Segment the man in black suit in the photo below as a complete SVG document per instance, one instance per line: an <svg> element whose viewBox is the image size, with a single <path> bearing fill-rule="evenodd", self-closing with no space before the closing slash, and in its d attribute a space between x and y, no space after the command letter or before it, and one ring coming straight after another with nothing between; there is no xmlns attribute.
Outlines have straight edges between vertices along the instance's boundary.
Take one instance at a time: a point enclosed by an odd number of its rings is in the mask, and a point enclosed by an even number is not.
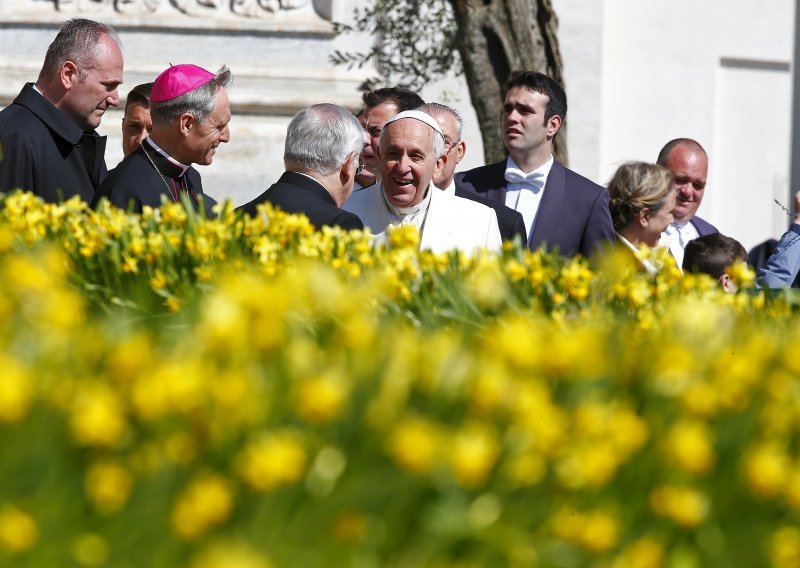
<svg viewBox="0 0 800 568"><path fill-rule="evenodd" d="M673 210L674 222L662 233L662 238L668 242L670 250L678 266L682 266L685 248L690 241L699 237L719 232L715 227L696 215L703 198L707 179L708 167L708 158L704 149L697 141L687 138L677 138L667 143L659 153L657 163L669 169L675 178L676 184L676 204Z"/></svg>
<svg viewBox="0 0 800 568"><path fill-rule="evenodd" d="M123 79L123 59L116 31L104 24L79 18L65 22L49 47L37 82L25 84L13 103L0 112L0 192L19 189L33 192L47 202L56 202L77 196L90 203L97 189L107 174L105 159L106 137L95 132L108 108L118 106L118 87Z"/></svg>
<svg viewBox="0 0 800 568"><path fill-rule="evenodd" d="M447 193L476 201L495 210L502 239L506 241L511 241L518 237L523 244L527 241L524 222L520 213L511 209L500 203L488 201L456 187L454 179L455 175L455 169L466 154L466 142L462 139L463 123L463 118L454 108L438 103L433 102L422 105L420 109L435 118L441 129L445 140L445 163L440 173L433 178L434 185Z"/></svg>
<svg viewBox="0 0 800 568"><path fill-rule="evenodd" d="M284 162L286 169L278 181L259 197L240 208L251 215L255 215L257 205L267 201L289 213L301 213L306 215L317 229L326 226L339 226L345 229L363 229L363 223L355 214L339 209L352 192L355 177L360 168L360 155L366 145L366 135L358 121L350 111L333 104L317 104L300 111L289 124L285 143Z"/></svg>
<svg viewBox="0 0 800 568"><path fill-rule="evenodd" d="M508 82L502 117L504 143L510 155L507 160L477 168L455 175L456 189L468 192L519 211L524 219L529 247L534 250L544 246L549 250L556 249L564 256L572 256L579 253L587 257L605 242L614 240L614 232L608 205L608 192L602 187L559 164L553 157L553 141L566 117L567 103L565 92L557 82L543 74L530 71L513 72Z"/></svg>

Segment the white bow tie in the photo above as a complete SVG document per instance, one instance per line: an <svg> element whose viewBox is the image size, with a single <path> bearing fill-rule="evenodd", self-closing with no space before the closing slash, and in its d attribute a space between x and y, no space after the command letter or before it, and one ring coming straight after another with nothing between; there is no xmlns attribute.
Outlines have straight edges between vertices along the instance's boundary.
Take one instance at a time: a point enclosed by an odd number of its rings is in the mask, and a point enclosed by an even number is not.
<svg viewBox="0 0 800 568"><path fill-rule="evenodd" d="M540 172L534 171L526 174L517 168L510 167L505 170L505 180L511 183L526 183L534 186L538 189L542 188L544 184L544 175Z"/></svg>

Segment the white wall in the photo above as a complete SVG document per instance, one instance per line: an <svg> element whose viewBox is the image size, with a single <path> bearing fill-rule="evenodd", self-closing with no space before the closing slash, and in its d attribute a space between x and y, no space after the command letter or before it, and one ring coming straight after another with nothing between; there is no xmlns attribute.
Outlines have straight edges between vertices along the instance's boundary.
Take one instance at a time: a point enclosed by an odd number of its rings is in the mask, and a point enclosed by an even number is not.
<svg viewBox="0 0 800 568"><path fill-rule="evenodd" d="M568 99L567 125L569 168L605 186L607 178L600 177L599 158L600 143L601 103L603 5L610 0L553 0L553 6L559 21L559 41L564 67L566 92Z"/></svg>
<svg viewBox="0 0 800 568"><path fill-rule="evenodd" d="M748 0L663 0L643 2L636 0L606 0L603 13L602 90L599 165L602 179L608 179L620 162L633 159L653 161L664 142L681 136L696 138L708 151L710 158L708 185L700 214L749 248L771 235L779 235L786 228L786 218L774 215L773 192L788 196L791 95L790 65L794 43L794 3L790 0L772 0L755 4Z"/></svg>

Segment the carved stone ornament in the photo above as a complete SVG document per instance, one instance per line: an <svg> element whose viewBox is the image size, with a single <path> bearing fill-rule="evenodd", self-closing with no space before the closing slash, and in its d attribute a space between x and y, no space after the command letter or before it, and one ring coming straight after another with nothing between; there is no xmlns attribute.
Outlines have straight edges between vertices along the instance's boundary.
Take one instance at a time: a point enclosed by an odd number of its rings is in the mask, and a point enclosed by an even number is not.
<svg viewBox="0 0 800 568"><path fill-rule="evenodd" d="M278 14L293 11L302 11L307 8L311 17L317 11L311 0L27 0L39 5L52 3L59 13L97 15L104 12L125 16L147 16L173 8L185 15L194 18L237 19L272 19ZM315 14L324 18L324 14Z"/></svg>

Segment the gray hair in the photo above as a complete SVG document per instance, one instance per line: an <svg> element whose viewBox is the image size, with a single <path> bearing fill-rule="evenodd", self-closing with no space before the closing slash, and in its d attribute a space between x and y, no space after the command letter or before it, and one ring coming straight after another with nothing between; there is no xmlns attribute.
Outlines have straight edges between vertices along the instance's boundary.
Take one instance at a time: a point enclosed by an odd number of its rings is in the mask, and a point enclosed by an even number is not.
<svg viewBox="0 0 800 568"><path fill-rule="evenodd" d="M352 153L360 155L364 147L365 133L355 116L348 110L334 104L324 103L310 106L297 113L288 125L285 143L284 160L287 164L292 164L311 172L328 175L338 170Z"/></svg>
<svg viewBox="0 0 800 568"><path fill-rule="evenodd" d="M430 130L431 134L431 143L436 159L442 157L445 153L445 143L443 134L429 125L426 124ZM388 128L384 127L381 132L380 137L380 146L383 147L387 134ZM407 118L403 118L400 120L414 120L417 122L421 122L425 124L422 120L409 117ZM386 126L390 126L392 124L388 122Z"/></svg>
<svg viewBox="0 0 800 568"><path fill-rule="evenodd" d="M430 115L435 118L445 114L449 114L454 117L457 127L457 133L458 139L450 142L452 143L459 142L461 139L463 128L463 119L459 112L453 108L443 104L435 102L431 102L422 105L417 109Z"/></svg>
<svg viewBox="0 0 800 568"><path fill-rule="evenodd" d="M104 35L109 36L121 50L121 44L117 32L111 27L89 19L76 18L65 21L55 38L48 48L40 74L40 78L49 78L57 76L64 62L71 61L75 63L79 70L79 76L82 80L95 63L97 47Z"/></svg>
<svg viewBox="0 0 800 568"><path fill-rule="evenodd" d="M151 115L152 121L163 125L172 123L185 113L189 113L199 121L204 120L214 109L216 95L219 90L230 85L232 81L232 74L229 68L223 65L210 81L182 95L166 101L157 102L151 101Z"/></svg>

